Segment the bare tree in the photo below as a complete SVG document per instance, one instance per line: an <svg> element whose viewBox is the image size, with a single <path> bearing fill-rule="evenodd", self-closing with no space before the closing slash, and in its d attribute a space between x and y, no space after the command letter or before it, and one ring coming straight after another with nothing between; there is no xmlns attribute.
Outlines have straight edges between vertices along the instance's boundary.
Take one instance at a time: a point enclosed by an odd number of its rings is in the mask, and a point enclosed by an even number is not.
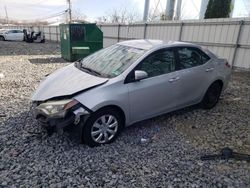
<svg viewBox="0 0 250 188"><path fill-rule="evenodd" d="M102 17L98 17L96 21L96 22L100 24L105 23L107 22L107 18L104 16L100 16Z"/></svg>
<svg viewBox="0 0 250 188"><path fill-rule="evenodd" d="M149 22L156 21L161 21L166 20L166 16L164 12L161 12L155 9L150 9L149 12L148 16L148 20Z"/></svg>
<svg viewBox="0 0 250 188"><path fill-rule="evenodd" d="M72 20L75 21L86 22L87 17L83 12L82 13L80 9L73 9L72 12Z"/></svg>
<svg viewBox="0 0 250 188"><path fill-rule="evenodd" d="M98 23L113 23L128 24L140 21L140 17L139 13L133 10L129 10L126 8L122 8L118 9L113 9L111 10L105 15L101 17L98 17L97 20Z"/></svg>

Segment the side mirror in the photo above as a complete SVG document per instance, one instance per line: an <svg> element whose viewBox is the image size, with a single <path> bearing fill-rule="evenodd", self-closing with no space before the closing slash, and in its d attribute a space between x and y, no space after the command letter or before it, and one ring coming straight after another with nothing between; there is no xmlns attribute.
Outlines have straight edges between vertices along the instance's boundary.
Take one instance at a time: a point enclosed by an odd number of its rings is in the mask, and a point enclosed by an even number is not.
<svg viewBox="0 0 250 188"><path fill-rule="evenodd" d="M135 81L139 81L143 79L148 77L148 76L147 72L140 70L135 70Z"/></svg>

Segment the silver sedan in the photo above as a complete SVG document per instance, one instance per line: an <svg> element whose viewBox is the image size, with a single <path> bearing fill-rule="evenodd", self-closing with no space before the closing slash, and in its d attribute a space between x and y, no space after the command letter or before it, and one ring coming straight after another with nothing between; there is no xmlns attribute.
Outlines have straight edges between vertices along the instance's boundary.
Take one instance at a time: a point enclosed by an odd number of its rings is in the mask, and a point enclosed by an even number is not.
<svg viewBox="0 0 250 188"><path fill-rule="evenodd" d="M66 126L72 126L72 128L77 129L82 141L91 146L110 143L116 139L123 127L131 125L137 122L192 105L197 104L206 109L210 109L216 105L223 90L227 87L231 72L231 68L229 64L225 59L221 59L209 51L197 45L188 43L178 42L166 42L158 40L132 40L115 44L99 51L79 61L58 70L49 76L43 81L35 92L32 98L35 105L35 118L50 131L56 128L62 128Z"/></svg>

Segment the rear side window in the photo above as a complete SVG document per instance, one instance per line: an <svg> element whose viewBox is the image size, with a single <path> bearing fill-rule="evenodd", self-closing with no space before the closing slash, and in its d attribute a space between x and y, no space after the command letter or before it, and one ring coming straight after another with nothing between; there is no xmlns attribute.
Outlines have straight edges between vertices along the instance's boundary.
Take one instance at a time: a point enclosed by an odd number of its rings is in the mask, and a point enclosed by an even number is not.
<svg viewBox="0 0 250 188"><path fill-rule="evenodd" d="M179 67L180 69L184 69L193 67L201 65L205 63L210 60L210 57L200 50L196 48L182 47L181 48L177 48L178 55L179 59Z"/></svg>

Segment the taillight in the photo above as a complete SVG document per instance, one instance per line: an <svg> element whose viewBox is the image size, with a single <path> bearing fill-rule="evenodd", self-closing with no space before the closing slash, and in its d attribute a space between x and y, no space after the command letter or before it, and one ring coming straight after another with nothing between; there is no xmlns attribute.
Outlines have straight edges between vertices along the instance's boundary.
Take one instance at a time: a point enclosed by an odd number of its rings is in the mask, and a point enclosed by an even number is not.
<svg viewBox="0 0 250 188"><path fill-rule="evenodd" d="M227 62L225 63L226 67L231 68L231 65Z"/></svg>

